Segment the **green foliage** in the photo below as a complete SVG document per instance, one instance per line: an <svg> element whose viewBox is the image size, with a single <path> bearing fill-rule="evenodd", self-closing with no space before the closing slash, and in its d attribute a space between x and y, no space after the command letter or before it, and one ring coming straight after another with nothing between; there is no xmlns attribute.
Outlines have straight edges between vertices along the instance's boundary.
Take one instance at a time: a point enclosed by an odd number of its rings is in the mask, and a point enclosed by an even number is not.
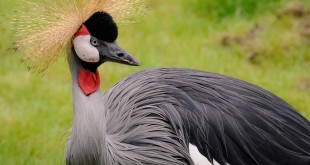
<svg viewBox="0 0 310 165"><path fill-rule="evenodd" d="M303 115L310 119L310 39L306 29L308 20L306 16L298 17L283 13L284 9L291 3L283 0L270 1L264 0L239 0L235 1L221 0L198 0L194 1L184 0L150 0L149 13L137 24L120 25L119 44L142 62L142 67L132 67L111 63L106 63L100 67L103 92L128 74L147 68L162 67L176 67L191 68L224 74L250 82L269 90L285 100L294 107ZM66 140L69 135L63 133L70 129L72 121L71 80L65 58L59 60L55 65L51 67L47 75L43 76L31 74L24 66L19 63L19 57L13 52L7 51L14 35L12 28L6 21L0 21L0 123L1 127L0 134L0 164L11 165L20 164L31 165L42 164L62 164ZM2 15L10 15L15 9L15 5L22 2L18 0L0 0L0 20L7 19ZM305 6L310 6L310 1L295 1ZM306 7L302 10L309 11L310 7ZM271 8L272 4L277 7Z"/></svg>
<svg viewBox="0 0 310 165"><path fill-rule="evenodd" d="M281 1L284 1L282 0L197 0L193 1L188 1L189 4L196 13L202 16L204 16L208 17L212 19L221 19L227 17L244 17L248 18L254 16L252 15L261 14L265 12L269 12L275 7L279 7Z"/></svg>

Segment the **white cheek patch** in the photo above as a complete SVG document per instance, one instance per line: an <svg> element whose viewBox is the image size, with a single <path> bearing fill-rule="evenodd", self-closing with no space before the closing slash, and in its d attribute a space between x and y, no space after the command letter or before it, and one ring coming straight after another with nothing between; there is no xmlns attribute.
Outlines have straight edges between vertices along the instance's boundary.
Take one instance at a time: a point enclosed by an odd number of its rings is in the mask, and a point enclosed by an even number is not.
<svg viewBox="0 0 310 165"><path fill-rule="evenodd" d="M99 51L93 46L90 43L91 36L89 35L81 35L74 38L73 43L74 48L76 53L80 59L86 62L94 63L99 62L100 58L99 55Z"/></svg>

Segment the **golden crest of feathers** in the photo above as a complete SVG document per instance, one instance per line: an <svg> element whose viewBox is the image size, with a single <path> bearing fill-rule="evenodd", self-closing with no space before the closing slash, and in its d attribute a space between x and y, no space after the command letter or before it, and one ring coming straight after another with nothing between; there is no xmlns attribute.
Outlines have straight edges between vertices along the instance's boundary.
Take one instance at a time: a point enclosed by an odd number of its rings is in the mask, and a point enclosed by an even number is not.
<svg viewBox="0 0 310 165"><path fill-rule="evenodd" d="M50 64L54 62L61 54L66 54L71 43L73 36L82 24L91 16L96 12L101 11L109 13L113 18L117 22L123 23L132 22L133 19L143 14L145 10L145 0L42 0L42 3L33 3L28 1L24 1L25 10L18 13L18 18L13 21L17 24L17 37L19 38L15 43L15 48L22 53L22 61L28 66L30 70L37 72L42 72L46 70Z"/></svg>

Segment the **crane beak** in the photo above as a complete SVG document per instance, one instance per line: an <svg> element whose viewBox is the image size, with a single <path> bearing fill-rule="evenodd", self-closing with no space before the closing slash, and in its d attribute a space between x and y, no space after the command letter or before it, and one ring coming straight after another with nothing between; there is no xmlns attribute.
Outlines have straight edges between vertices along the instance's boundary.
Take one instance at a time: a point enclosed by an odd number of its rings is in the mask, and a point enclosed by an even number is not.
<svg viewBox="0 0 310 165"><path fill-rule="evenodd" d="M102 62L109 61L123 64L135 66L139 66L141 64L135 58L125 51L115 42L109 43L110 42L105 42L102 44L103 45L96 48L99 50L100 58L104 61Z"/></svg>

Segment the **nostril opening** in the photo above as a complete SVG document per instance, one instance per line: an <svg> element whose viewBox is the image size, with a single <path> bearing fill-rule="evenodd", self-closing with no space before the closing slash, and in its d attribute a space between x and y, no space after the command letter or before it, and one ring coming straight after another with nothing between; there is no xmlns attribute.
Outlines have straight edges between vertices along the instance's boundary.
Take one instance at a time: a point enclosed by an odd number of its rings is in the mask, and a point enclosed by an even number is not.
<svg viewBox="0 0 310 165"><path fill-rule="evenodd" d="M122 58L126 55L123 53L118 53L116 55L120 58Z"/></svg>

